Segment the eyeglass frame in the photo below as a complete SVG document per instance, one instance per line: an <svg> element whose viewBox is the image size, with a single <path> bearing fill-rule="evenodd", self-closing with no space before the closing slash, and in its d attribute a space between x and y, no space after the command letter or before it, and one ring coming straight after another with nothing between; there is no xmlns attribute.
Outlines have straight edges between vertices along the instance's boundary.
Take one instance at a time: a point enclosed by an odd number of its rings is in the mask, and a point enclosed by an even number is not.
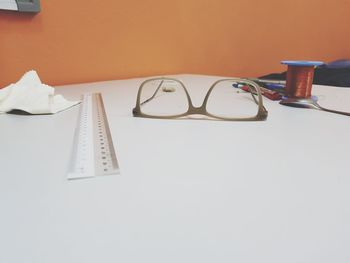
<svg viewBox="0 0 350 263"><path fill-rule="evenodd" d="M266 109L263 104L263 100L260 88L258 84L253 81L247 79L239 78L230 78L220 79L214 82L208 90L201 106L197 107L194 106L188 91L184 84L179 80L174 78L164 77L155 78L147 79L141 83L137 94L136 105L132 111L134 117L140 117L158 119L176 119L184 117L191 115L201 115L216 119L216 120L231 121L262 121L267 119L268 113ZM225 81L232 81L240 83L248 84L249 89L254 101L258 106L258 110L256 115L252 117L239 117L233 118L218 116L209 113L206 108L208 100L212 91L217 84ZM143 113L141 109L142 104L149 101L153 99L162 85L159 85L154 94L150 98L143 102L140 102L141 98L141 94L143 86L149 82L155 81L159 80L163 81L168 80L177 82L181 85L185 92L188 102L188 110L184 113L173 115L163 116L151 115ZM257 93L255 94L253 92L253 87ZM255 95L258 97L258 101L254 96Z"/></svg>

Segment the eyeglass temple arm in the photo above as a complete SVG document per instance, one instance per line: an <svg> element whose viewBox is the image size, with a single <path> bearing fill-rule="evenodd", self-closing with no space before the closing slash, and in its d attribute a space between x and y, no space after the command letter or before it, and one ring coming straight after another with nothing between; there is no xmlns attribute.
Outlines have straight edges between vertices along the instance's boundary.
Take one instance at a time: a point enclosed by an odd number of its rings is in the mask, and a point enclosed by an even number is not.
<svg viewBox="0 0 350 263"><path fill-rule="evenodd" d="M259 103L255 97L254 95L257 95L257 92L254 86L248 84L249 91L253 99L258 106L259 104ZM257 86L258 84L254 82ZM262 107L266 110L264 106Z"/></svg>
<svg viewBox="0 0 350 263"><path fill-rule="evenodd" d="M256 99L254 95L257 95L257 91L253 84L244 82L242 82L246 88L247 86L249 90L245 90L245 91L250 93L254 101L258 106L259 104L259 103ZM255 85L259 85L258 84L254 82ZM239 82L238 83L239 85Z"/></svg>
<svg viewBox="0 0 350 263"><path fill-rule="evenodd" d="M164 81L165 80L161 80L161 81L157 88L151 97L140 103L140 105L142 105L150 101L155 97L162 85Z"/></svg>
<svg viewBox="0 0 350 263"><path fill-rule="evenodd" d="M254 94L254 91L253 93L251 89L254 88L249 86L250 88L249 87L250 93L252 96L256 104L259 105L259 103L255 97L255 96L257 93ZM267 111L264 105L262 103L261 106L262 108L266 113ZM256 85L258 85L257 83Z"/></svg>
<svg viewBox="0 0 350 263"><path fill-rule="evenodd" d="M257 96L257 91L254 86L248 84L249 91L254 101L258 106L259 104L259 103L255 97L256 94ZM264 105L261 105L263 110L266 112L267 112L266 107L265 109ZM256 85L260 85L258 83L254 82Z"/></svg>

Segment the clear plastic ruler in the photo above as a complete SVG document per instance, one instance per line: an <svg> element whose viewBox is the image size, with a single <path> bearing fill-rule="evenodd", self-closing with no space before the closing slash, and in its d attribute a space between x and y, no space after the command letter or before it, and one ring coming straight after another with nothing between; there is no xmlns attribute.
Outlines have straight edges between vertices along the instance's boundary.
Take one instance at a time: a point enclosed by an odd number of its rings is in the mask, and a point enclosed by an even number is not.
<svg viewBox="0 0 350 263"><path fill-rule="evenodd" d="M103 175L119 174L119 167L108 123L106 116L102 97L100 93L89 93L83 95L78 121L75 133L73 152L71 163L68 174L68 179L76 179L93 177Z"/></svg>

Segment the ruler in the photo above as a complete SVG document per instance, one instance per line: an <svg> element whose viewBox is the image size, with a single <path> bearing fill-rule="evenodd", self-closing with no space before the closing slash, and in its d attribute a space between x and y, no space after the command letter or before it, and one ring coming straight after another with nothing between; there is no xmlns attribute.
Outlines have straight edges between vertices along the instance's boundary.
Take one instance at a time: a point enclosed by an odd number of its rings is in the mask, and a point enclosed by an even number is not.
<svg viewBox="0 0 350 263"><path fill-rule="evenodd" d="M93 177L103 175L119 174L119 167L106 115L102 97L100 93L88 93L82 95L82 102L77 125L75 133L73 150L71 162L68 173L68 179L76 179Z"/></svg>

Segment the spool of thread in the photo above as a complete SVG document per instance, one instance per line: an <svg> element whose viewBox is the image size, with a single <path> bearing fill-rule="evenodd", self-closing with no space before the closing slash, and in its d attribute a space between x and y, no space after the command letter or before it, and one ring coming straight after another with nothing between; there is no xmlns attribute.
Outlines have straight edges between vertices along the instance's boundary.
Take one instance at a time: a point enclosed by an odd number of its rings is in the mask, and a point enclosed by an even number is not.
<svg viewBox="0 0 350 263"><path fill-rule="evenodd" d="M312 85L313 81L315 67L323 64L323 62L317 61L281 61L282 64L288 65L287 72L285 93L288 98L306 99L311 98Z"/></svg>

